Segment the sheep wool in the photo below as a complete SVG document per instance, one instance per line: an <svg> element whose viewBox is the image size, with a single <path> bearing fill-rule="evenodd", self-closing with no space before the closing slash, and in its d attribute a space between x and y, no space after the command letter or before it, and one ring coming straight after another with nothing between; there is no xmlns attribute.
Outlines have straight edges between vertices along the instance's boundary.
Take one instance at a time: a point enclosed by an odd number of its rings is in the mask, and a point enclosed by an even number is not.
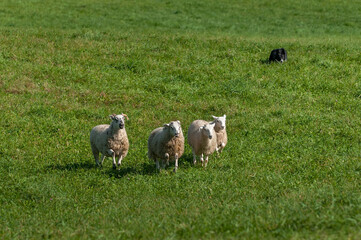
<svg viewBox="0 0 361 240"><path fill-rule="evenodd" d="M179 121L173 121L169 123L152 131L148 139L148 155L149 159L155 160L157 170L160 170L159 160L161 160L162 167L165 167L165 165L169 165L169 160L175 161L175 167L174 171L177 171L178 165L178 159L183 155L184 151L184 138L180 123Z"/></svg>
<svg viewBox="0 0 361 240"><path fill-rule="evenodd" d="M208 162L208 156L212 154L217 148L217 143L216 134L214 129L215 123L210 123L206 121L202 120L194 120L191 124L188 130L188 142L192 149L193 157L193 161L196 165L196 156L199 156L203 166L203 155L205 155L205 162L204 166L206 166Z"/></svg>
<svg viewBox="0 0 361 240"><path fill-rule="evenodd" d="M217 139L217 150L216 148L217 153L221 153L225 147L228 141L227 137L226 126L226 115L224 115L221 117L212 116L214 119L213 123L215 123L215 127L214 128L216 133Z"/></svg>
<svg viewBox="0 0 361 240"><path fill-rule="evenodd" d="M96 126L91 130L90 137L90 142L95 161L97 165L102 166L105 157L112 157L113 161L113 168L116 168L116 162L115 158L117 158L118 166L120 165L122 160L126 157L129 147L129 143L127 135L125 128L125 116L127 119L127 115L123 114L119 115L114 114L109 117L113 120L109 126L105 124ZM99 153L103 154L99 163Z"/></svg>

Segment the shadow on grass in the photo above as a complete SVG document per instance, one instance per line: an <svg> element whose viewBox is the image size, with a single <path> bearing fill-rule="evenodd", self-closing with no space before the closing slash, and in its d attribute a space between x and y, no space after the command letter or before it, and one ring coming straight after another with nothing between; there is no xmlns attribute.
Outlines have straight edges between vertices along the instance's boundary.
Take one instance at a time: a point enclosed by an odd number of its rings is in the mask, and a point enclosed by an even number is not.
<svg viewBox="0 0 361 240"><path fill-rule="evenodd" d="M180 160L182 163L182 167L187 168L191 167L193 164L193 154L191 153L186 153L188 154L184 154L181 158Z"/></svg>
<svg viewBox="0 0 361 240"><path fill-rule="evenodd" d="M150 163L143 163L141 167L141 168L138 169L134 167L121 167L117 169L110 168L104 171L104 173L108 175L109 177L120 178L121 178L129 174L138 175L152 175L157 174L157 172L154 165Z"/></svg>
<svg viewBox="0 0 361 240"><path fill-rule="evenodd" d="M82 169L86 169L84 170L91 169L99 169L103 173L110 176L111 177L120 178L125 176L129 174L150 175L156 174L157 172L155 168L155 165L151 163L143 163L141 167L140 168L132 167L124 167L123 165L117 168L118 169L114 169L111 167L105 166L101 167L97 166L92 162L83 162L81 163L68 163L63 165L61 164L55 164L46 166L46 170L50 170L71 171L76 171Z"/></svg>
<svg viewBox="0 0 361 240"><path fill-rule="evenodd" d="M138 175L155 175L159 174L159 172L156 168L155 163L151 161L143 163L142 164L141 166L137 168L133 167L120 167L120 169L115 170L111 168L105 171L105 173L109 175L111 177L117 178L121 178L129 174ZM179 168L177 169L187 169L193 166L193 155L191 154L184 154L179 161ZM162 171L172 171L173 173L174 167L174 161L171 161L169 166L165 167L165 169L160 170Z"/></svg>
<svg viewBox="0 0 361 240"><path fill-rule="evenodd" d="M117 178L121 178L129 174L136 175L152 175L159 174L155 166L155 163L149 161L141 164L143 165L137 167L133 166L124 167L124 164L116 169L106 166L100 167L96 166L93 162L69 163L63 165L61 164L54 164L46 166L46 171L50 170L69 171L76 171L81 169L85 170L89 169L99 169L102 173L111 177ZM179 161L179 169L187 169L193 166L193 154L184 154ZM165 167L165 171L169 171L170 169L174 170L174 161L171 161L169 166Z"/></svg>
<svg viewBox="0 0 361 240"><path fill-rule="evenodd" d="M269 59L260 59L260 63L263 64L270 64L270 63Z"/></svg>
<svg viewBox="0 0 361 240"><path fill-rule="evenodd" d="M80 169L90 169L97 168L97 167L94 163L88 162L84 162L80 163L68 163L64 165L59 164L55 164L47 166L46 168L52 170L53 170L72 171Z"/></svg>

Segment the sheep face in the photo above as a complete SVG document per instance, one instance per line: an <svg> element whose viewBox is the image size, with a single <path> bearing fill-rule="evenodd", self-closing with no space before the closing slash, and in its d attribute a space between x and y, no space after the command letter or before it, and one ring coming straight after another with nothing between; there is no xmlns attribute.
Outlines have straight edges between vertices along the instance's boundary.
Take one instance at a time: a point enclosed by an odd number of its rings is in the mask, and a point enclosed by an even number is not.
<svg viewBox="0 0 361 240"><path fill-rule="evenodd" d="M109 116L112 120L112 121L111 125L116 128L123 129L124 129L125 125L125 116L128 119L127 115L122 113L121 115L116 115L114 114Z"/></svg>
<svg viewBox="0 0 361 240"><path fill-rule="evenodd" d="M164 127L169 130L170 135L173 136L178 137L182 130L181 131L181 126L180 121L176 120L178 121L173 121L168 124L164 124Z"/></svg>
<svg viewBox="0 0 361 240"><path fill-rule="evenodd" d="M200 129L203 135L207 136L210 140L211 139L215 136L212 135L214 135L214 131L213 130L215 126L215 123L212 123L208 124L203 125L205 126L200 127Z"/></svg>
<svg viewBox="0 0 361 240"><path fill-rule="evenodd" d="M225 129L226 125L226 115L224 115L221 117L212 116L214 119L215 126L215 130L218 132L220 130L221 130Z"/></svg>

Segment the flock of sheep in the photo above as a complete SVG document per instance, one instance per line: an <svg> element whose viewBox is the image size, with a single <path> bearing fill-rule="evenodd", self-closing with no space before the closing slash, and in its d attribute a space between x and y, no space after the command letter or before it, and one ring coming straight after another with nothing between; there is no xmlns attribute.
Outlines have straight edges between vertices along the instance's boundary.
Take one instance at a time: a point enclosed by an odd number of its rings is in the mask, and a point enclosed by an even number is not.
<svg viewBox="0 0 361 240"><path fill-rule="evenodd" d="M98 125L91 130L90 139L91 148L97 165L102 166L105 157L112 157L113 161L113 168L116 169L117 165L120 166L122 159L126 157L129 147L129 143L125 127L124 119L129 117L125 114L116 115L114 114L109 116L112 120L111 125ZM196 156L200 156L200 160L203 166L207 166L209 156L216 151L219 154L227 144L227 137L225 121L226 121L226 115L219 117L212 116L214 119L211 123L203 120L196 120L191 123L188 130L188 142L192 149L193 157L193 163L196 164ZM170 159L175 161L175 171L177 171L178 165L178 159L184 154L184 138L180 121L173 121L152 131L148 139L148 155L149 159L154 160L156 164L156 168L159 170L169 164ZM283 48L272 50L269 58L269 62L282 62L287 61L287 51ZM103 154L99 162L99 153Z"/></svg>
<svg viewBox="0 0 361 240"><path fill-rule="evenodd" d="M112 157L114 169L121 164L122 159L126 157L129 147L129 143L125 127L125 118L129 119L126 114L114 115L109 115L112 121L110 125L105 124L96 126L91 130L90 137L91 148L97 165L102 166L105 157ZM219 155L227 144L226 121L226 114L221 117L217 117L213 116L214 121L210 122L202 120L196 120L191 123L188 130L188 142L192 149L193 157L193 163L196 164L196 156L200 156L200 160L203 167L207 166L209 156L216 151ZM166 124L162 127L157 128L152 131L148 139L148 158L155 161L157 170L168 165L170 160L175 160L175 167L174 171L177 171L178 165L178 159L184 154L184 138L180 121L176 120ZM101 161L99 161L99 153L101 153Z"/></svg>

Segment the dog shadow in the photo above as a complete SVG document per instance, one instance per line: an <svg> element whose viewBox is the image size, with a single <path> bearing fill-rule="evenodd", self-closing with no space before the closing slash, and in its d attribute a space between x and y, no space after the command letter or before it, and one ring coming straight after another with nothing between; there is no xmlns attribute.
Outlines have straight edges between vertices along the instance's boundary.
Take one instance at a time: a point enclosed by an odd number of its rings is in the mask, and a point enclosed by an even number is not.
<svg viewBox="0 0 361 240"><path fill-rule="evenodd" d="M261 64L265 64L269 65L271 62L270 63L269 59L260 59L259 61Z"/></svg>

